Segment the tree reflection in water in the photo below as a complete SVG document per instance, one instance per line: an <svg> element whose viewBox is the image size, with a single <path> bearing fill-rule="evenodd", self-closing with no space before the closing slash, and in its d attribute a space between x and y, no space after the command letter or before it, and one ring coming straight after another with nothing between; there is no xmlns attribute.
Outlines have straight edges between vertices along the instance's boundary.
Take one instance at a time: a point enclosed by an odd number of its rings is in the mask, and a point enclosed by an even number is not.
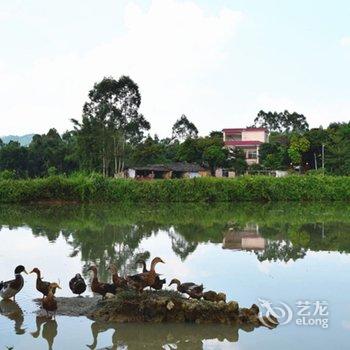
<svg viewBox="0 0 350 350"><path fill-rule="evenodd" d="M108 278L107 266L112 262L119 266L122 274L135 272L136 262L140 257L149 258L149 252L141 251L139 247L142 240L163 231L168 234L174 253L183 261L196 250L198 244L208 242L221 244L228 249L245 249L254 251L260 261L267 260L274 261L278 260L285 261L303 258L308 250L332 250L344 252L350 252L350 239L348 233L350 229L350 207L340 204L259 204L252 203L235 205L225 204L217 205L197 204L177 204L166 206L78 205L0 206L0 224L9 228L27 225L32 229L33 235L46 237L50 242L54 242L62 236L72 248L71 256L81 255L85 270L91 264L97 264L102 279ZM256 248L253 243L249 245L249 239L263 240L265 246ZM231 246L226 243L230 240L235 243Z"/></svg>

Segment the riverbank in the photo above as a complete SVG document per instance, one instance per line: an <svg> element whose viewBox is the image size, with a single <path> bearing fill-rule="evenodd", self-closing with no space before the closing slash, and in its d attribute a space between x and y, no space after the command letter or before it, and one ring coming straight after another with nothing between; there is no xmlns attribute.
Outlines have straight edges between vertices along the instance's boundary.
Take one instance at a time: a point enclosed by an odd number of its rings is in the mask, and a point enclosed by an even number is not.
<svg viewBox="0 0 350 350"><path fill-rule="evenodd" d="M176 202L192 203L207 202L282 201L350 201L350 177L320 176L290 176L282 178L276 178L264 176L245 176L231 179L223 178L205 178L141 181L121 179L111 179L95 176L79 176L73 177L55 176L37 179L5 180L0 180L0 203L52 202L102 202L128 203L156 202L163 203Z"/></svg>

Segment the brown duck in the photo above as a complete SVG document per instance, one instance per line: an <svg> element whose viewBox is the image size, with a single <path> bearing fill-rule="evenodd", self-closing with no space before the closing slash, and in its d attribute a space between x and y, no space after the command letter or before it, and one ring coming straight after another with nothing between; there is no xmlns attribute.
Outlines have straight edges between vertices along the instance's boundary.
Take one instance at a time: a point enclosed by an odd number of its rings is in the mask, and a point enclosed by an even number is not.
<svg viewBox="0 0 350 350"><path fill-rule="evenodd" d="M100 294L104 298L107 293L115 294L116 292L116 288L114 284L99 282L98 278L97 267L95 266L90 266L88 270L93 272L93 278L91 284L91 289L93 293Z"/></svg>
<svg viewBox="0 0 350 350"><path fill-rule="evenodd" d="M49 314L49 312L53 312L54 315L54 317L57 309L57 301L54 295L53 290L60 289L62 288L56 283L51 283L49 286L48 295L46 296L42 299L42 306L44 310L46 310L48 316Z"/></svg>
<svg viewBox="0 0 350 350"><path fill-rule="evenodd" d="M36 288L39 292L43 294L43 297L48 295L50 284L50 282L44 281L43 281L41 276L41 272L38 268L34 268L30 273L34 273L37 275L36 284ZM56 289L54 287L52 291L54 295L56 291Z"/></svg>
<svg viewBox="0 0 350 350"><path fill-rule="evenodd" d="M154 284L156 280L157 274L155 270L155 267L157 263L164 263L164 262L161 258L157 257L152 260L151 265L150 271L140 273L135 275L125 277L129 286L136 289L141 292L145 288L149 286L150 287Z"/></svg>
<svg viewBox="0 0 350 350"><path fill-rule="evenodd" d="M199 285L198 285L192 282L182 283L177 279L172 279L169 285L176 284L177 286L177 291L181 293L188 294L190 298L198 299L202 298L203 294L203 284Z"/></svg>
<svg viewBox="0 0 350 350"><path fill-rule="evenodd" d="M151 286L149 287L156 290L161 290L164 284L166 284L166 279L160 279L159 274L157 274L155 280L154 284ZM137 261L137 263L142 265L143 269L143 273L148 272L148 269L147 269L145 260L140 259L140 260Z"/></svg>
<svg viewBox="0 0 350 350"><path fill-rule="evenodd" d="M112 281L116 288L123 288L127 287L127 282L125 278L119 276L118 274L118 270L116 266L117 265L111 264L110 265L108 269L111 272L112 276Z"/></svg>

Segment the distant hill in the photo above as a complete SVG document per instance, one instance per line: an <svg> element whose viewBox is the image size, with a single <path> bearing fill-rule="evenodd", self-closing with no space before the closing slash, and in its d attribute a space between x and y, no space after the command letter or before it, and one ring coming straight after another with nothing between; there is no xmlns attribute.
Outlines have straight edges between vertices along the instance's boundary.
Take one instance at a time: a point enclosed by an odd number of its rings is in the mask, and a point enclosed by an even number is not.
<svg viewBox="0 0 350 350"><path fill-rule="evenodd" d="M2 136L1 138L4 143L8 143L11 141L15 141L19 142L22 146L28 146L32 140L32 139L35 134L25 134L27 135L19 136L14 135Z"/></svg>

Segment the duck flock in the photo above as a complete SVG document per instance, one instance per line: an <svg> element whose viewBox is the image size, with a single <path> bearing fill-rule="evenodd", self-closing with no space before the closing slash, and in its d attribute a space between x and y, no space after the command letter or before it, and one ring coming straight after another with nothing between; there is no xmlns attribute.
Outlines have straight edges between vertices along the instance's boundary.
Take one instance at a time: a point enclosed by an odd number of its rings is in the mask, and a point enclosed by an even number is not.
<svg viewBox="0 0 350 350"><path fill-rule="evenodd" d="M107 294L115 294L121 290L132 289L141 293L144 289L148 287L155 290L161 290L167 279L160 279L159 275L155 270L156 264L165 262L161 258L155 257L151 262L149 271L144 260L137 261L137 263L142 264L144 270L140 273L123 277L119 276L116 265L111 264L108 269L111 273L113 283L107 283L99 281L98 274L96 266L91 266L87 269L92 273L91 289L93 293L98 294L105 298ZM58 283L44 281L41 276L41 272L38 268L34 268L30 273L36 274L36 290L42 294L42 308L46 311L48 316L51 313L55 314L57 310L57 301L55 297L56 290L61 288ZM199 285L192 282L182 283L177 279L172 279L169 286L175 284L178 292L186 294L191 298L198 299L203 298L210 301L218 301L227 299L224 293L217 293L213 291L202 292L204 289L203 284ZM15 299L16 295L21 291L24 285L24 281L22 273L28 274L24 266L20 265L14 269L15 278L5 282L0 282L0 297L4 299ZM69 287L73 294L80 296L86 291L87 285L81 274L77 273L69 282Z"/></svg>

